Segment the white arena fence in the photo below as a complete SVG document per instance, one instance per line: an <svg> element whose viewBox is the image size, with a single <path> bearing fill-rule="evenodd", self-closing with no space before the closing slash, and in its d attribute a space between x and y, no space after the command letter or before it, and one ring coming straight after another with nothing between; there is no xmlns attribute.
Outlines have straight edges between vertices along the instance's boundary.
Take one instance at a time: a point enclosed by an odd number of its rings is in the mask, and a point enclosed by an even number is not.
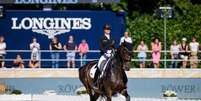
<svg viewBox="0 0 201 101"><path fill-rule="evenodd" d="M89 96L87 95L74 96L58 95L0 95L0 101L90 101ZM159 98L137 98L133 97L132 99L131 97L131 101L201 101L200 99L175 99ZM125 97L121 96L123 95L118 95L117 97L113 97L112 100L113 101L125 101ZM97 100L100 101L105 101L105 99L101 97Z"/></svg>
<svg viewBox="0 0 201 101"><path fill-rule="evenodd" d="M7 55L8 54L12 53L16 54L11 58L7 58L3 60L6 62L10 62L14 61L14 58L15 60L17 54L23 55L21 54L30 54L29 58L24 58L22 57L24 62L26 62L30 61L31 51L32 50L6 50ZM163 51L165 50L161 51L161 58L160 60L162 64L166 62L170 63L169 64L173 61L177 61L180 62L184 60L180 59L174 59L174 60L170 58L170 51ZM76 57L75 60L76 62L80 62L79 65L80 67L85 60L87 62L97 60L100 58L98 57L94 58L80 59L80 57ZM135 50L136 51L132 51L133 53L132 63L133 62L137 63L141 60L139 58L138 60L137 54L140 52ZM152 58L151 55L152 51L146 51L147 55L147 58L144 60L147 62L152 62ZM41 58L39 60L40 64L42 62L49 62L54 61L50 56L47 58ZM54 51L46 50L40 50L39 52L40 56L38 57L41 57L42 54L52 54L50 53ZM89 53L88 51L87 55L92 54L100 54L100 51L98 50L89 50ZM61 58L61 55L59 61L62 62L67 62L66 56ZM65 54L70 51L69 51L60 50L55 52L59 52L61 54ZM200 62L201 60L200 54L201 52L200 50L198 53L198 60L196 61ZM189 58L187 61L188 62L194 61ZM78 55L80 53L77 51L73 51ZM167 57L165 60L165 54L167 54L166 57ZM191 52L189 51L188 51L189 53ZM43 67L42 65L41 67Z"/></svg>

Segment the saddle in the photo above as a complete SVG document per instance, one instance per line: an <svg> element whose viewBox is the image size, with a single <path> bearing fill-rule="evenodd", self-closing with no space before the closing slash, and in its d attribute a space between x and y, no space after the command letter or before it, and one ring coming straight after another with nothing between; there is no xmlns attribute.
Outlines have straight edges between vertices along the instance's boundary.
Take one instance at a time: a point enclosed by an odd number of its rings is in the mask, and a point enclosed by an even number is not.
<svg viewBox="0 0 201 101"><path fill-rule="evenodd" d="M100 74L102 72L107 61L105 60L103 60L100 65L100 67L99 69L97 64L95 64L90 70L90 77L94 79L95 79L95 76L96 72L101 72L97 74Z"/></svg>

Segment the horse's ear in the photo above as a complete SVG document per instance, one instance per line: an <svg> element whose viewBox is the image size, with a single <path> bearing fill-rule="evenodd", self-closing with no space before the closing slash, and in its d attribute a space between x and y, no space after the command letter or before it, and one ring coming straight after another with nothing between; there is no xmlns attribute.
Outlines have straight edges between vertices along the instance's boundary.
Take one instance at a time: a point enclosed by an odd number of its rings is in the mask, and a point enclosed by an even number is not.
<svg viewBox="0 0 201 101"><path fill-rule="evenodd" d="M124 38L124 43L123 41L124 45L126 45L126 42Z"/></svg>
<svg viewBox="0 0 201 101"><path fill-rule="evenodd" d="M126 41L124 40L121 45L122 46L124 46L125 48L126 44Z"/></svg>

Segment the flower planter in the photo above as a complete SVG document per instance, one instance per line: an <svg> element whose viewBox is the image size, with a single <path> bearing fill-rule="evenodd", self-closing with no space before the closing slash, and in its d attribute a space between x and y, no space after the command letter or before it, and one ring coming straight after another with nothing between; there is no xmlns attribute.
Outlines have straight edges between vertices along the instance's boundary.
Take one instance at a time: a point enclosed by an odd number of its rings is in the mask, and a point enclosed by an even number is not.
<svg viewBox="0 0 201 101"><path fill-rule="evenodd" d="M179 98L177 97L164 97L165 99L170 100L177 100Z"/></svg>

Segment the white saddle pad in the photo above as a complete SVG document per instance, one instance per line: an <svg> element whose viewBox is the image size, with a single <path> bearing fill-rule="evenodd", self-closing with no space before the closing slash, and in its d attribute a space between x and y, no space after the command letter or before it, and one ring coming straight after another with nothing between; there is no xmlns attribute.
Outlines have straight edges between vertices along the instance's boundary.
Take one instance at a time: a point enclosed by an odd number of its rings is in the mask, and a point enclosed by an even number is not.
<svg viewBox="0 0 201 101"><path fill-rule="evenodd" d="M90 70L90 77L93 78L94 78L97 68L96 66L98 65L96 63Z"/></svg>

